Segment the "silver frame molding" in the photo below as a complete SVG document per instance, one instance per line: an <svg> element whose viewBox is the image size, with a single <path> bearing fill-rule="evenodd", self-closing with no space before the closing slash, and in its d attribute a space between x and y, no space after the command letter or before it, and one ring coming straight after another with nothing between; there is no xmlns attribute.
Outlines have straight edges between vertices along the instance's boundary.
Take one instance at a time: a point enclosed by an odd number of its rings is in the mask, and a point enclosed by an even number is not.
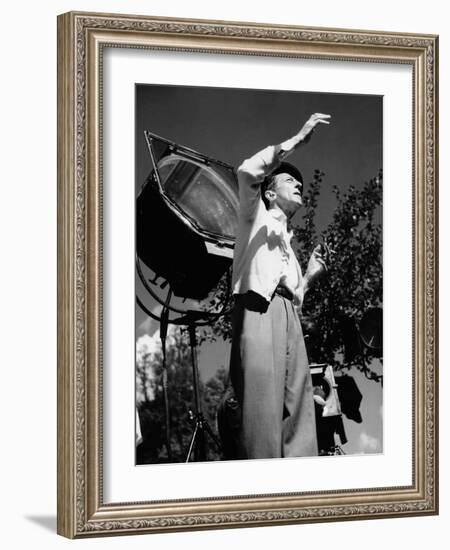
<svg viewBox="0 0 450 550"><path fill-rule="evenodd" d="M437 514L438 510L438 256L438 180L437 165L438 143L438 36L259 24L71 12L58 16L58 533L71 538L213 528L224 528ZM104 504L102 496L102 152L101 98L102 82L102 50L105 46L254 55L409 64L413 69L413 259L414 272L413 291L413 467L411 486L353 490L155 502Z"/></svg>

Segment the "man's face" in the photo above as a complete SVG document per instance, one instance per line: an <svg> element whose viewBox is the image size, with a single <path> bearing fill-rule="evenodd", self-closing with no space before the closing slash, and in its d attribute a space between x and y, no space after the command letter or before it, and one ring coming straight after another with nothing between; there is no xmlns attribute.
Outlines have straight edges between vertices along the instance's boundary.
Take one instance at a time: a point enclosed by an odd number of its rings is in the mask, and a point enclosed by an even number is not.
<svg viewBox="0 0 450 550"><path fill-rule="evenodd" d="M275 203L287 214L291 214L297 210L303 204L302 199L302 184L290 174L286 173L276 174L273 190L276 194Z"/></svg>

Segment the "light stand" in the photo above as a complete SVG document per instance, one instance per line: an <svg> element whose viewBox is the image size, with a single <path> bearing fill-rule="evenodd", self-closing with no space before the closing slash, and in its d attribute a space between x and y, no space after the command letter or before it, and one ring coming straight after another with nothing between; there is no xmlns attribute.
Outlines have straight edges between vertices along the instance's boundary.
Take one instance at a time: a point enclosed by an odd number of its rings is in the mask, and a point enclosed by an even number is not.
<svg viewBox="0 0 450 550"><path fill-rule="evenodd" d="M207 461L207 435L218 451L222 451L221 443L203 414L200 391L198 363L198 343L196 331L197 327L206 326L229 312L228 308L231 292L231 283L230 272L227 272L227 286L221 309L217 312L193 310L186 310L182 316L174 319L169 318L169 312L181 313L180 309L171 306L170 302L173 296L170 286L165 301L150 286L141 268L138 256L136 260L137 272L144 287L163 307L161 314L157 316L148 309L137 296L137 303L145 313L160 323L160 334L163 358L163 382L165 413L165 424L166 444L168 459L172 461L172 455L170 443L171 437L169 402L167 387L166 342L168 325L172 324L186 327L189 335L189 343L191 355L191 361L193 380L194 410L189 410L189 418L193 423L192 434L184 462L189 462L193 456L195 461Z"/></svg>
<svg viewBox="0 0 450 550"><path fill-rule="evenodd" d="M217 449L221 452L221 445L219 440L212 430L208 422L205 418L203 414L200 395L198 367L198 344L196 334L196 321L201 313L194 311L188 311L185 317L179 319L177 324L187 324L189 334L191 354L194 392L194 398L195 414L191 409L189 412L190 418L193 422L193 430L185 462L189 462L191 458L193 451L195 451L194 456L196 461L206 461L206 436L208 435L214 443Z"/></svg>

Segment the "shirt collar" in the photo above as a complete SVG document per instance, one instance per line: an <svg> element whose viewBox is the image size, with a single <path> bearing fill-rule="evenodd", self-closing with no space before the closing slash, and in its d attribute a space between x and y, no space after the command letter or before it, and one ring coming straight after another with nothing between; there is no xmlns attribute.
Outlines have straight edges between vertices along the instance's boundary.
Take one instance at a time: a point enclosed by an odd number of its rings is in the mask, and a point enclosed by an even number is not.
<svg viewBox="0 0 450 550"><path fill-rule="evenodd" d="M289 239L290 241L294 235L294 233L287 217L281 210L277 209L269 209L268 212L271 216L282 224L286 232Z"/></svg>
<svg viewBox="0 0 450 550"><path fill-rule="evenodd" d="M274 208L268 210L269 214L274 218L284 224L287 225L287 217L281 210Z"/></svg>

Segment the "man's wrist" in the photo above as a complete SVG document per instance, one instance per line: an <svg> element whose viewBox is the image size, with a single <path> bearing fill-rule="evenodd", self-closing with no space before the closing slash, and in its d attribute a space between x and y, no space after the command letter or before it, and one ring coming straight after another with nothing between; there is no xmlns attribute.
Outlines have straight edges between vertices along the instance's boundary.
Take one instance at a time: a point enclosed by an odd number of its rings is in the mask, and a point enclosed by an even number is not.
<svg viewBox="0 0 450 550"><path fill-rule="evenodd" d="M301 130L298 134L280 144L280 152L282 151L285 156L289 155L291 153L301 144L305 141L305 137L302 131Z"/></svg>
<svg viewBox="0 0 450 550"><path fill-rule="evenodd" d="M288 142L286 141L276 146L276 158L278 162L282 162L285 158L289 156L292 151L292 150Z"/></svg>
<svg viewBox="0 0 450 550"><path fill-rule="evenodd" d="M294 151L296 144L295 140L292 138L290 139L285 141L280 144L279 149L279 155L283 157L287 156L292 152Z"/></svg>

